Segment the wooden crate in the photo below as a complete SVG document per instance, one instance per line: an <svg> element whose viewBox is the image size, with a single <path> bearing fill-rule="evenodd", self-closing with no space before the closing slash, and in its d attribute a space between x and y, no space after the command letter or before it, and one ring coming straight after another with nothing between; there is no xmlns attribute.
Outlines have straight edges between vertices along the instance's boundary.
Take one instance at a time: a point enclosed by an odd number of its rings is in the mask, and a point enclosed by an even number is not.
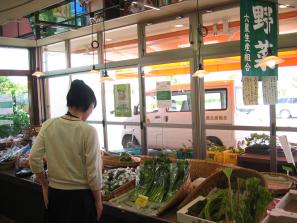
<svg viewBox="0 0 297 223"><path fill-rule="evenodd" d="M199 196L185 206L178 210L177 215L177 222L182 223L214 223L216 222L210 221L193 216L192 216L186 213L188 213L188 209L191 207L199 201L205 198L202 198L204 197Z"/></svg>

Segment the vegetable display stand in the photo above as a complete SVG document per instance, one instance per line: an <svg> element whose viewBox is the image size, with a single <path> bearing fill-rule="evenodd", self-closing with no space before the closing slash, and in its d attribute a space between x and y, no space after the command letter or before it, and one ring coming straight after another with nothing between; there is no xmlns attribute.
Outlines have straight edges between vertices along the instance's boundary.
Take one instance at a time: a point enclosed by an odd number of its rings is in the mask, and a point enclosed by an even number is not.
<svg viewBox="0 0 297 223"><path fill-rule="evenodd" d="M189 163L185 160L178 160L172 161L168 158L164 157L158 158L151 158L145 161L144 165L138 168L136 174L136 180L135 189L114 199L109 201L116 207L150 216L158 216L177 204L182 201L188 192L191 182L189 171Z"/></svg>
<svg viewBox="0 0 297 223"><path fill-rule="evenodd" d="M115 198L110 200L110 203L114 206L128 211L140 213L145 215L154 216L158 216L160 215L183 200L186 196L187 195L190 184L191 182L190 177L189 175L186 181L175 194L174 196L167 201L163 203L159 204L153 203L150 207L146 208L142 208L138 206L134 205L134 203L129 201L133 195L135 191L134 189Z"/></svg>
<svg viewBox="0 0 297 223"><path fill-rule="evenodd" d="M289 191L290 189L294 189L296 182L297 184L297 180L296 178L291 176L287 176L286 174L277 173L267 172L262 172L262 174L264 177L267 183L269 191L274 195L283 195Z"/></svg>
<svg viewBox="0 0 297 223"><path fill-rule="evenodd" d="M207 219L203 219L187 214L189 213L189 209L193 206L199 201L205 198L199 196L198 197L179 210L177 213L177 221L181 223L214 223L216 222L205 220Z"/></svg>
<svg viewBox="0 0 297 223"><path fill-rule="evenodd" d="M188 160L190 167L190 172L191 180L193 181L199 178L206 178L213 174L222 170L226 167L228 166L223 164L222 164L212 161L195 159L192 159Z"/></svg>
<svg viewBox="0 0 297 223"><path fill-rule="evenodd" d="M10 170L14 168L16 160L14 159L15 160L11 160L0 163L0 170Z"/></svg>
<svg viewBox="0 0 297 223"><path fill-rule="evenodd" d="M195 189L188 195L185 202L187 206L185 206L178 211L179 215L179 218L184 218L186 222L229 222L244 223L249 222L258 223L263 219L268 204L272 201L272 197L266 187L266 182L260 173L252 170L240 168L233 168L229 167L212 175L206 179ZM196 197L200 198L195 201L192 202Z"/></svg>
<svg viewBox="0 0 297 223"><path fill-rule="evenodd" d="M111 192L109 195L103 196L103 200L106 201L107 201L114 198L121 196L121 195L126 193L134 189L135 187L135 180L128 182Z"/></svg>
<svg viewBox="0 0 297 223"><path fill-rule="evenodd" d="M181 208L190 202L197 197L201 195L202 196L207 196L210 191L214 188L216 187L221 188L226 188L227 184L227 180L222 170L218 172L216 172L204 180L197 188L190 192L180 205L178 206L179 210ZM231 181L233 184L235 180L238 176L239 177L244 179L254 177L259 178L262 186L267 187L267 184L263 176L258 172L250 169L242 168L234 168L232 174Z"/></svg>
<svg viewBox="0 0 297 223"><path fill-rule="evenodd" d="M227 150L223 152L224 156L224 163L227 164L237 165L237 158L238 154L236 153L231 152L230 150Z"/></svg>
<svg viewBox="0 0 297 223"><path fill-rule="evenodd" d="M220 163L224 163L224 154L223 152L215 151L207 151L207 158L216 162Z"/></svg>
<svg viewBox="0 0 297 223"><path fill-rule="evenodd" d="M279 214L279 216L285 216L290 218L296 222L297 222L297 190L290 190L278 203L275 208L271 212Z"/></svg>
<svg viewBox="0 0 297 223"><path fill-rule="evenodd" d="M119 167L137 167L140 163L140 158L138 157L133 157L132 156L131 161L120 161L118 156L106 155L104 155L102 159L103 161L103 166L106 167L112 167L110 168Z"/></svg>

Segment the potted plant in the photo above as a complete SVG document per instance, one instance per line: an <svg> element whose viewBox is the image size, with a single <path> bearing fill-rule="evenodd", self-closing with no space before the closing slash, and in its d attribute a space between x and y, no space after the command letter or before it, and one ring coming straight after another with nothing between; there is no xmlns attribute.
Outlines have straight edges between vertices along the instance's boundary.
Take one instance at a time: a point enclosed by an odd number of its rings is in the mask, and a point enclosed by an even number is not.
<svg viewBox="0 0 297 223"><path fill-rule="evenodd" d="M266 134L264 134L252 133L250 136L245 138L246 145L245 152L249 153L262 154L269 154L270 150L269 141L270 143L270 136Z"/></svg>

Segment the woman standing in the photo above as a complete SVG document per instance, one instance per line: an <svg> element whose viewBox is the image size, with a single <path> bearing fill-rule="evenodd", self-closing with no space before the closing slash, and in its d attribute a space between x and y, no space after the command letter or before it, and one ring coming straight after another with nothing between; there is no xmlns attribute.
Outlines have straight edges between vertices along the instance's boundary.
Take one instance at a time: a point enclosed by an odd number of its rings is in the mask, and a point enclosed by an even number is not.
<svg viewBox="0 0 297 223"><path fill-rule="evenodd" d="M68 112L61 117L47 120L42 126L30 153L30 165L32 170L36 175L42 187L43 195L45 206L48 210L48 223L95 223L100 217L102 212L101 187L101 160L98 137L96 129L85 122L95 107L97 102L93 90L81 80L74 80L67 95L67 100ZM43 160L45 154L47 158L48 176L48 183L44 173Z"/></svg>

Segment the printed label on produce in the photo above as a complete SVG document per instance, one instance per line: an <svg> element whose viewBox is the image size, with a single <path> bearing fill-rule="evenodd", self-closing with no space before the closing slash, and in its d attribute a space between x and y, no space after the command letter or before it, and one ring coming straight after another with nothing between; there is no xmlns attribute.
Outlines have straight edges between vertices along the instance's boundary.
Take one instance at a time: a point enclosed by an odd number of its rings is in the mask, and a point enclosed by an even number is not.
<svg viewBox="0 0 297 223"><path fill-rule="evenodd" d="M147 206L148 202L148 197L143 195L138 195L137 200L136 198L135 204L143 208Z"/></svg>

